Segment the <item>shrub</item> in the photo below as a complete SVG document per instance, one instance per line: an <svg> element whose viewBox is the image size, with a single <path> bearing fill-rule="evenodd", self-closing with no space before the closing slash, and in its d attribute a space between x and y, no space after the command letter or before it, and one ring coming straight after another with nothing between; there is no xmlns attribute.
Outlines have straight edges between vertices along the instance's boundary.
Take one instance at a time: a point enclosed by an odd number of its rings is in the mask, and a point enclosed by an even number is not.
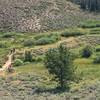
<svg viewBox="0 0 100 100"><path fill-rule="evenodd" d="M96 64L100 64L100 55L96 56L98 57L95 57L93 62Z"/></svg>
<svg viewBox="0 0 100 100"><path fill-rule="evenodd" d="M6 33L1 36L4 38L11 38L15 35L12 33Z"/></svg>
<svg viewBox="0 0 100 100"><path fill-rule="evenodd" d="M100 47L98 47L97 49L96 47L96 52L100 52Z"/></svg>
<svg viewBox="0 0 100 100"><path fill-rule="evenodd" d="M85 58L89 58L93 53L93 48L90 46L88 45L84 47L81 51L81 56Z"/></svg>
<svg viewBox="0 0 100 100"><path fill-rule="evenodd" d="M65 37L76 36L83 35L83 33L78 31L66 31L62 33L61 36Z"/></svg>
<svg viewBox="0 0 100 100"><path fill-rule="evenodd" d="M34 44L34 40L28 40L24 41L24 44L22 45L27 46L33 46Z"/></svg>
<svg viewBox="0 0 100 100"><path fill-rule="evenodd" d="M0 42L0 48L6 48L7 46L5 42Z"/></svg>
<svg viewBox="0 0 100 100"><path fill-rule="evenodd" d="M48 36L44 34L40 34L38 35L37 35L33 38L36 40L37 40L43 37L47 37Z"/></svg>
<svg viewBox="0 0 100 100"><path fill-rule="evenodd" d="M93 28L91 29L90 30L90 34L100 34L100 28Z"/></svg>
<svg viewBox="0 0 100 100"><path fill-rule="evenodd" d="M70 52L65 46L61 45L57 48L51 49L48 50L45 56L45 65L49 72L49 73L53 74L56 81L58 81L59 84L61 88L62 88L66 87L66 83L67 85L68 86L67 82L72 81L70 80L74 80L72 79L76 77L75 76L74 71L75 71L72 63L73 59L72 59L73 57Z"/></svg>
<svg viewBox="0 0 100 100"><path fill-rule="evenodd" d="M0 63L0 68L2 68L2 65Z"/></svg>
<svg viewBox="0 0 100 100"><path fill-rule="evenodd" d="M38 62L40 62L44 60L44 56L38 56L34 58L33 57L33 61Z"/></svg>
<svg viewBox="0 0 100 100"><path fill-rule="evenodd" d="M93 28L100 27L100 21L94 20L90 20L80 23L80 27L85 28Z"/></svg>
<svg viewBox="0 0 100 100"><path fill-rule="evenodd" d="M44 45L53 43L59 40L60 39L58 35L54 34L55 35L50 34L50 35L45 36L38 39L33 43L36 45Z"/></svg>
<svg viewBox="0 0 100 100"><path fill-rule="evenodd" d="M49 44L53 43L53 39L47 38L43 37L45 38L40 38L40 39L35 41L35 45L42 45Z"/></svg>
<svg viewBox="0 0 100 100"><path fill-rule="evenodd" d="M20 66L24 64L22 60L18 59L17 58L14 62L14 66Z"/></svg>
<svg viewBox="0 0 100 100"><path fill-rule="evenodd" d="M25 51L24 60L26 62L32 62L33 58L32 60L32 56L31 51Z"/></svg>

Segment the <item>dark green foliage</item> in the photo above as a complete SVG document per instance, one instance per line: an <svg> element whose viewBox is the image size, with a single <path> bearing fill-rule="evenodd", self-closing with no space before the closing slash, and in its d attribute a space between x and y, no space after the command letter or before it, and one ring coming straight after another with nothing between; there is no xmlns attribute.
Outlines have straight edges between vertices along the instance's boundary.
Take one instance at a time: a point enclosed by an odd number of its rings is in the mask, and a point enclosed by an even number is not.
<svg viewBox="0 0 100 100"><path fill-rule="evenodd" d="M2 68L2 65L0 63L0 68Z"/></svg>
<svg viewBox="0 0 100 100"><path fill-rule="evenodd" d="M100 27L100 21L98 20L90 20L80 23L80 27L85 28L93 28ZM94 31L95 31L95 30L94 29Z"/></svg>
<svg viewBox="0 0 100 100"><path fill-rule="evenodd" d="M15 35L12 33L6 33L1 36L4 38L11 38Z"/></svg>
<svg viewBox="0 0 100 100"><path fill-rule="evenodd" d="M32 56L31 51L25 51L24 60L26 62L32 62Z"/></svg>
<svg viewBox="0 0 100 100"><path fill-rule="evenodd" d="M100 47L98 47L97 49L96 47L96 52L100 52Z"/></svg>
<svg viewBox="0 0 100 100"><path fill-rule="evenodd" d="M44 61L44 56L36 56L38 57L33 57L33 61L37 62L41 62Z"/></svg>
<svg viewBox="0 0 100 100"><path fill-rule="evenodd" d="M100 11L100 0L80 0L80 4L82 9L85 9L91 11Z"/></svg>
<svg viewBox="0 0 100 100"><path fill-rule="evenodd" d="M100 28L94 28L90 30L90 34L100 34Z"/></svg>
<svg viewBox="0 0 100 100"><path fill-rule="evenodd" d="M48 50L45 56L46 56L45 59L45 65L49 72L55 76L55 80L59 82L60 87L63 88L67 86L68 86L68 81L73 80L74 74L74 68L72 64L73 64L72 59L73 58L69 50L65 46L61 45L57 48L51 49Z"/></svg>
<svg viewBox="0 0 100 100"><path fill-rule="evenodd" d="M18 59L17 58L14 62L14 66L20 66L24 64L22 60Z"/></svg>
<svg viewBox="0 0 100 100"><path fill-rule="evenodd" d="M24 41L24 44L22 45L27 46L33 46L34 44L34 40L30 40L32 39Z"/></svg>
<svg viewBox="0 0 100 100"><path fill-rule="evenodd" d="M100 54L94 58L94 63L96 64L100 64Z"/></svg>
<svg viewBox="0 0 100 100"><path fill-rule="evenodd" d="M0 42L0 48L6 48L7 46L5 42Z"/></svg>
<svg viewBox="0 0 100 100"><path fill-rule="evenodd" d="M88 45L84 47L81 51L81 56L85 58L89 58L93 53L93 48L90 46Z"/></svg>
<svg viewBox="0 0 100 100"><path fill-rule="evenodd" d="M41 45L50 44L54 42L53 39L47 38L43 37L45 38L38 39L40 40L35 41L35 45Z"/></svg>
<svg viewBox="0 0 100 100"><path fill-rule="evenodd" d="M61 36L65 37L76 36L83 35L84 33L77 31L66 31L62 33Z"/></svg>
<svg viewBox="0 0 100 100"><path fill-rule="evenodd" d="M58 35L56 34L51 34L47 35L42 35L44 36L41 35L34 38L36 39L34 43L36 45L44 45L54 43L60 39Z"/></svg>
<svg viewBox="0 0 100 100"><path fill-rule="evenodd" d="M39 34L35 36L34 39L37 40L43 37L47 37L48 35L43 34Z"/></svg>

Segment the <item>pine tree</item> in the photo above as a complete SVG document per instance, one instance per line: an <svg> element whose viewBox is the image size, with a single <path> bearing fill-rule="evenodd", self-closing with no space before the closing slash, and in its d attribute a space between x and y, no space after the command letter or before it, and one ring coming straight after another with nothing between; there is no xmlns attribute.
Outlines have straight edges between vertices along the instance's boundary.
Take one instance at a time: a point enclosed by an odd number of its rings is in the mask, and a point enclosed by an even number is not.
<svg viewBox="0 0 100 100"><path fill-rule="evenodd" d="M26 61L31 62L32 60L32 56L31 51L25 51L24 61Z"/></svg>
<svg viewBox="0 0 100 100"><path fill-rule="evenodd" d="M58 82L61 88L65 88L67 86L68 88L68 82L70 81L74 79L72 78L75 78L74 72L75 70L73 64L73 59L72 59L73 57L70 52L69 49L62 45L61 45L57 48L51 49L47 51L45 59L45 65L49 72L49 73L54 75L54 79Z"/></svg>

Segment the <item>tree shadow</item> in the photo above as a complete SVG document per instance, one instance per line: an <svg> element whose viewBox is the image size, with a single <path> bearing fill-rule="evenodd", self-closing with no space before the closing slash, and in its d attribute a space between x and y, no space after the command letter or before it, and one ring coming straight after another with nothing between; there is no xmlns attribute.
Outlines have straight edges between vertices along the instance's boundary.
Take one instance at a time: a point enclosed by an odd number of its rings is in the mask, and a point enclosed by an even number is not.
<svg viewBox="0 0 100 100"><path fill-rule="evenodd" d="M69 87L65 88L58 87L54 88L47 89L43 88L35 87L33 89L33 93L31 94L36 94L47 93L54 94L58 94L66 92L69 92L70 88Z"/></svg>

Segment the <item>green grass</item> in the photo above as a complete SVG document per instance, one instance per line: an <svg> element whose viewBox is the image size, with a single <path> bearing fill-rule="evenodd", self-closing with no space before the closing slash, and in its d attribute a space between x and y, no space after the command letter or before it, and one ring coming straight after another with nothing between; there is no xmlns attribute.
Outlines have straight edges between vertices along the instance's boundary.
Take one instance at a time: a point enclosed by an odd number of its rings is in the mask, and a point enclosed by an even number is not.
<svg viewBox="0 0 100 100"><path fill-rule="evenodd" d="M66 37L77 36L84 35L84 33L77 31L65 31L67 32L63 32L61 35L61 36Z"/></svg>
<svg viewBox="0 0 100 100"><path fill-rule="evenodd" d="M89 21L82 22L80 23L80 27L85 28L93 28L100 27L100 21L98 20L87 20Z"/></svg>
<svg viewBox="0 0 100 100"><path fill-rule="evenodd" d="M35 41L34 42L35 45L42 45L51 44L56 42L60 40L60 36L57 34L50 34L52 33L48 34L38 35L34 37Z"/></svg>
<svg viewBox="0 0 100 100"><path fill-rule="evenodd" d="M78 83L74 82L71 84L70 85L72 90L76 90L81 88L82 87L92 84L96 82L96 80L100 80L100 64L93 64L93 59L91 58L87 59L83 58L77 58L76 60L75 58L74 64L77 68L77 75L79 75L78 77L81 79ZM26 74L31 73L33 74L31 75L36 75L41 77L45 77L47 79L44 81L39 83L39 87L43 87L52 88L56 86L56 84L53 80L49 81L51 80L47 80L51 77L46 68L42 62L41 63L37 62L39 63L31 63L21 66L15 68L16 72L19 73L28 75Z"/></svg>
<svg viewBox="0 0 100 100"><path fill-rule="evenodd" d="M100 64L93 64L93 59L76 59L75 62L74 62L78 69L79 73L82 73L80 74L81 76L81 77L88 80L89 79L100 79Z"/></svg>
<svg viewBox="0 0 100 100"><path fill-rule="evenodd" d="M100 27L96 28L93 28L89 30L89 33L92 34L100 34Z"/></svg>
<svg viewBox="0 0 100 100"><path fill-rule="evenodd" d="M33 41L36 40L43 38L47 38L48 41L50 38L50 43L53 44L56 42L61 41L60 38L62 39L61 34L65 32L71 32L71 34L69 34L65 33L68 35L63 39L65 39L69 38L67 36L79 36L82 32L82 35L94 34L98 34L99 36L100 28L100 27L95 26L98 25L100 22L100 21L89 21L84 24L85 26L86 24L86 28L77 28L79 27L73 28L68 28L63 30L55 31L51 31L43 33L14 33L15 32L7 33L0 33L0 43L5 42L7 46L5 47L7 48L0 48L0 63L1 65L4 59L5 55L7 55L11 48L16 48L18 51L23 53L25 50L30 49L34 49L34 45ZM87 83L90 80L100 79L100 64L93 64L93 59L96 54L100 54L100 51L96 52L95 53L92 57L87 59L79 58L80 56L79 51L83 48L80 46L79 48L71 49L72 52L75 53L76 57L74 63L75 66L77 66L77 71L79 75L83 80L79 81L82 82L83 82L85 79ZM31 73L36 74L41 76L43 75L49 77L47 70L43 64L42 59L44 57L40 57L40 55L32 57L36 60L32 63L25 63L25 64L21 66L15 67L15 71L18 73ZM29 41L30 39L32 43L30 43L25 46L23 45L25 41ZM95 47L97 48L96 49L100 48L100 45L99 45ZM35 45L35 48L40 46ZM51 43L52 38L54 41ZM79 34L75 34L78 32L79 32ZM40 52L42 52L41 49ZM13 34L13 37L12 35ZM47 47L48 49L48 46Z"/></svg>
<svg viewBox="0 0 100 100"><path fill-rule="evenodd" d="M89 80L87 79L100 79L100 64L93 64L93 59L91 58L86 59L84 58L77 58L79 59L75 59L74 64L76 66L77 66L78 75L79 73L81 76L81 78ZM17 67L15 67L16 71L16 72L21 73L26 73L31 72L35 74L44 75L49 75L47 73L47 69L46 68L41 61L41 63L37 62L39 63L31 63Z"/></svg>
<svg viewBox="0 0 100 100"><path fill-rule="evenodd" d="M38 75L43 74L45 74L47 71L43 65L43 63L31 63L17 67L15 67L16 72L21 73L30 73L31 72L35 74L40 74Z"/></svg>

